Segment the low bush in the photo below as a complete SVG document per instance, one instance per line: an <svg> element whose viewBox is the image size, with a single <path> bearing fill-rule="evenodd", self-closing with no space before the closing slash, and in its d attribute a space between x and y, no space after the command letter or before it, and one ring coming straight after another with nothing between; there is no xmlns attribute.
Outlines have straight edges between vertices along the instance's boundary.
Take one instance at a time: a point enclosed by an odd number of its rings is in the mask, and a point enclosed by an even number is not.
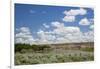
<svg viewBox="0 0 100 69"><path fill-rule="evenodd" d="M94 48L91 48L88 47L84 48L79 49L83 51L93 52L94 50Z"/></svg>
<svg viewBox="0 0 100 69"><path fill-rule="evenodd" d="M25 53L26 51L29 52L43 52L44 50L49 51L51 50L51 47L47 45L35 45L23 44L15 44L15 53L18 52Z"/></svg>

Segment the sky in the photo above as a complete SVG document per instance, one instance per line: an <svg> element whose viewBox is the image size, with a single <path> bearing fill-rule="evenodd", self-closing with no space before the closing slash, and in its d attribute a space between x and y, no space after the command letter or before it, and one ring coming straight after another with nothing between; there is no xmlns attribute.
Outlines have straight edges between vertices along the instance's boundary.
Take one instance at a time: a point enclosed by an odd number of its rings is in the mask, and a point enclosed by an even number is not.
<svg viewBox="0 0 100 69"><path fill-rule="evenodd" d="M94 9L92 8L79 7L65 6L56 6L42 5L26 4L20 4L16 3L15 6L15 37L15 43L20 43L35 44L39 44L56 43L63 43L80 42L93 42L94 38Z"/></svg>

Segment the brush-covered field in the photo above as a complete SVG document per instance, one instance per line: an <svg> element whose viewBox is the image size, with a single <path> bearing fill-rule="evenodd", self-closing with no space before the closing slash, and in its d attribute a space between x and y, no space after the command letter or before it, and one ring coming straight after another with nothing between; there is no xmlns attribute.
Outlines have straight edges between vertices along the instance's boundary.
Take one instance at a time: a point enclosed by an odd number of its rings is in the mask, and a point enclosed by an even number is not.
<svg viewBox="0 0 100 69"><path fill-rule="evenodd" d="M21 44L15 44L15 65L25 65L36 64L40 64L55 63L61 63L70 62L74 62L89 61L93 61L94 59L94 48L92 47L87 47L89 46L85 47L73 48L66 48L67 46L67 44L65 48L58 48L52 47L49 45L35 45ZM56 47L56 44L55 45Z"/></svg>

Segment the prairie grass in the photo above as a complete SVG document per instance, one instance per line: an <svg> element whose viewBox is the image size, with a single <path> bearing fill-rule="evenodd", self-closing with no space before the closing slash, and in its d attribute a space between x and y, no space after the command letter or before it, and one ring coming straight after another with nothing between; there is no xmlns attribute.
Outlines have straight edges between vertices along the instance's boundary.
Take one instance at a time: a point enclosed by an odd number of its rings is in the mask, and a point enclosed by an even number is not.
<svg viewBox="0 0 100 69"><path fill-rule="evenodd" d="M16 53L15 56L15 64L18 65L22 65L35 64L39 64L52 63L58 63L69 62L73 62L86 61L93 61L94 59L93 53L88 52L86 53L82 52L78 53L66 53L68 52L64 53L56 53L51 52L47 53Z"/></svg>
<svg viewBox="0 0 100 69"><path fill-rule="evenodd" d="M29 46L31 45L22 44L18 44L16 45L15 46L15 59L14 57L15 61L15 65L25 65L40 64L55 63L59 63L74 62L89 61L93 61L94 59L94 50L93 46L92 48L86 47L88 48L84 48L76 49L77 48L73 49L74 48L70 49L61 48L57 49L51 48L50 46L46 45L39 46L35 45Z"/></svg>

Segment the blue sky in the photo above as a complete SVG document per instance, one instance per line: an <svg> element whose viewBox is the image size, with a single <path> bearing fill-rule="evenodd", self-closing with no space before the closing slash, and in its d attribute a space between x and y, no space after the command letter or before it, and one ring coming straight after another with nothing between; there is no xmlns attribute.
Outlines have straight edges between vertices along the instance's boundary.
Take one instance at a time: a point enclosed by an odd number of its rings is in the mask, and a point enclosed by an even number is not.
<svg viewBox="0 0 100 69"><path fill-rule="evenodd" d="M94 25L93 18L94 20L94 12L93 8L85 8L81 7L83 9L80 9L80 7L75 7L65 6L52 6L42 5L26 4L15 4L15 29L19 29L19 28L24 27L28 27L31 32L32 36L37 36L33 34L36 33L40 30L40 29L46 31L51 31L49 30L53 31L51 30L55 28L51 26L52 21L53 22L56 22L63 23L65 27L69 27L71 26L80 28L80 31L83 32L93 31L94 30L89 27L92 25ZM64 14L64 11L70 12L70 10L74 11L76 10L80 10L78 11L79 13L77 15L70 15L66 14L68 13ZM63 20L65 16L74 16L75 18L75 20L73 21L69 21ZM46 28L42 25L44 24L48 26L50 26L50 28L44 29ZM82 10L84 14L81 13ZM80 24L80 22L83 23L83 24ZM81 21L83 18L83 22ZM15 30L15 34L17 31ZM71 13L73 14L75 12ZM86 10L86 15L85 13ZM84 23L86 24L85 26ZM88 24L85 23L90 23Z"/></svg>
<svg viewBox="0 0 100 69"><path fill-rule="evenodd" d="M43 23L49 24L53 21L58 21L62 22L62 18L65 16L63 13L64 10L67 10L81 8L79 7L67 7L55 6L51 6L41 5L43 6L39 5L35 5L23 4L16 4L15 7L15 27L18 28L24 26L28 26L29 27L34 31L35 31L40 27L41 27ZM93 18L94 14L93 15L93 10L92 10L88 8L84 8L88 10L88 14L83 16L77 16L77 20L73 23L66 23L67 26L71 25L78 26L82 29L83 29L87 28L88 31L88 27L87 25L85 28L79 25L78 24L79 20L82 18L87 17L88 19ZM87 30L83 30L81 31L85 31Z"/></svg>

